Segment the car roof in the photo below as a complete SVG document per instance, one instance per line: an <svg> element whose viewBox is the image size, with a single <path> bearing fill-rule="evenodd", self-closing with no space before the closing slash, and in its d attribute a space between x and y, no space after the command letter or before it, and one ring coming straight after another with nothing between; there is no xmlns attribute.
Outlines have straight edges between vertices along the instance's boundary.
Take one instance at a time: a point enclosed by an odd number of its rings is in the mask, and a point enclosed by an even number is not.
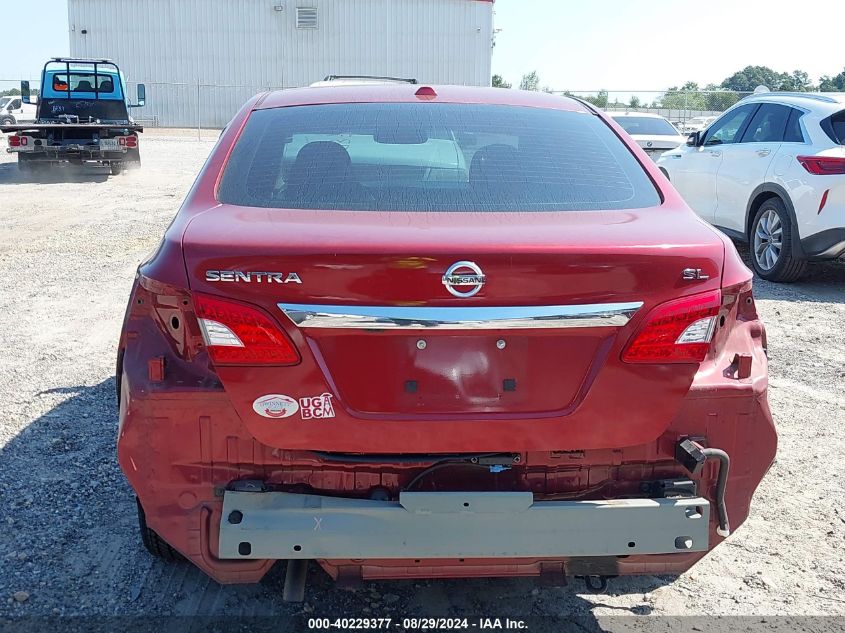
<svg viewBox="0 0 845 633"><path fill-rule="evenodd" d="M816 110L831 111L840 111L845 105L845 93L812 93L790 92L769 92L751 95L743 99L738 103L756 103L771 102L799 106Z"/></svg>
<svg viewBox="0 0 845 633"><path fill-rule="evenodd" d="M534 107L588 113L593 109L576 99L535 91L524 91L511 89L445 85L392 83L373 85L341 85L288 89L268 93L255 104L255 110L292 106L349 103L410 103L432 101L442 103L482 104ZM427 96L433 91L436 96Z"/></svg>

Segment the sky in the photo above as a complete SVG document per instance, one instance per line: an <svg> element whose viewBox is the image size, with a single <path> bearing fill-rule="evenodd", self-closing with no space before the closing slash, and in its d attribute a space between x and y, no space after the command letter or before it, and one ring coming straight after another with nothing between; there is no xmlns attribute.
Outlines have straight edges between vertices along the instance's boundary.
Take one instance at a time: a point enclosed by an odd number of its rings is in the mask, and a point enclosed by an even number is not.
<svg viewBox="0 0 845 633"><path fill-rule="evenodd" d="M2 32L0 36L0 80L38 79L44 62L51 57L69 54L68 19L67 0L0 0ZM14 87L5 82L0 82L0 88Z"/></svg>
<svg viewBox="0 0 845 633"><path fill-rule="evenodd" d="M700 84L717 83L746 65L767 65L779 71L806 70L815 83L821 74L836 75L845 68L842 29L845 5L842 0L806 0L800 3L782 0L495 0L496 27L501 29L493 55L493 71L516 85L523 74L536 69L542 84L557 90L588 91L604 89L628 92L659 91L692 80ZM0 80L37 78L46 58L68 53L67 0L1 0L4 30L0 42ZM15 24L37 25L37 37L30 28L9 28Z"/></svg>
<svg viewBox="0 0 845 633"><path fill-rule="evenodd" d="M664 89L693 81L699 84L718 83L747 65L766 65L778 71L806 70L815 83L821 75L837 75L845 66L842 32L845 4L842 0L694 0L496 0L495 7L495 27L501 29L493 55L493 71L517 86L522 74L536 69L542 84L557 90L585 91L603 89L633 92Z"/></svg>

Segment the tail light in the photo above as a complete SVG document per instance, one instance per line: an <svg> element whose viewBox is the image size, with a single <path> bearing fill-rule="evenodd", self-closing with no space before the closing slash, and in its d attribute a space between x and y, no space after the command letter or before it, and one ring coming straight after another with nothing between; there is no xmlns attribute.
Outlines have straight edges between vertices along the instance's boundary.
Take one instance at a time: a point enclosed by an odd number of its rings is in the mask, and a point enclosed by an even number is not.
<svg viewBox="0 0 845 633"><path fill-rule="evenodd" d="M194 299L196 313L211 360L217 365L288 365L297 364L300 358L296 348L276 323L260 309L236 302L196 293Z"/></svg>
<svg viewBox="0 0 845 633"><path fill-rule="evenodd" d="M28 145L28 138L23 136L12 135L8 137L8 143L10 147L19 147Z"/></svg>
<svg viewBox="0 0 845 633"><path fill-rule="evenodd" d="M721 292L717 290L671 301L656 306L647 316L645 322L624 350L622 358L625 362L636 363L699 363L704 360L709 350L721 304Z"/></svg>
<svg viewBox="0 0 845 633"><path fill-rule="evenodd" d="M135 135L130 135L128 136L122 136L118 137L118 142L121 147L134 148L138 147L138 137Z"/></svg>
<svg viewBox="0 0 845 633"><path fill-rule="evenodd" d="M798 156L797 159L808 172L815 175L841 175L845 174L845 158L841 157L819 156Z"/></svg>

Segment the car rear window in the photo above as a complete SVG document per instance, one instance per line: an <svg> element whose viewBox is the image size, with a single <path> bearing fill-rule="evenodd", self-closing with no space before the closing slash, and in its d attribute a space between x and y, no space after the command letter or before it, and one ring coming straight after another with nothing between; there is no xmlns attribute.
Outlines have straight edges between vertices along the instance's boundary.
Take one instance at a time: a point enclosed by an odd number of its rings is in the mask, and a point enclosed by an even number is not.
<svg viewBox="0 0 845 633"><path fill-rule="evenodd" d="M641 208L660 204L659 194L644 170L624 144L600 118L591 114L535 108L492 105L389 103L368 103L284 107L253 112L230 155L217 196L221 202L246 206L306 209L440 212L457 211L552 211Z"/></svg>
<svg viewBox="0 0 845 633"><path fill-rule="evenodd" d="M54 91L61 92L102 92L111 93L115 91L116 83L113 76L106 74L83 73L71 72L69 83L67 73L57 73L53 75L52 82L52 87Z"/></svg>
<svg viewBox="0 0 845 633"><path fill-rule="evenodd" d="M845 145L845 111L842 111L835 114L822 122L822 127L824 130L833 141L841 145Z"/></svg>
<svg viewBox="0 0 845 633"><path fill-rule="evenodd" d="M647 117L613 116L617 123L630 135L644 135L655 136L662 135L679 136L679 133L669 121L659 118Z"/></svg>

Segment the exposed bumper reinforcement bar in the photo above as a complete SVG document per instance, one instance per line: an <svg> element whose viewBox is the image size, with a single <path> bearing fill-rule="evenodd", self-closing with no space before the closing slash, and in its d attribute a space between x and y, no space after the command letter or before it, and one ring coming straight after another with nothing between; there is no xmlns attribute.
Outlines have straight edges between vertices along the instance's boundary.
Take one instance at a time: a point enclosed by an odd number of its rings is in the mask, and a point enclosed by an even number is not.
<svg viewBox="0 0 845 633"><path fill-rule="evenodd" d="M225 492L219 540L219 557L223 559L366 559L540 557L576 557L690 552L708 550L710 503L704 498L534 502L531 492L501 492L445 493L409 492L401 493L399 502L354 499L275 492Z"/></svg>

